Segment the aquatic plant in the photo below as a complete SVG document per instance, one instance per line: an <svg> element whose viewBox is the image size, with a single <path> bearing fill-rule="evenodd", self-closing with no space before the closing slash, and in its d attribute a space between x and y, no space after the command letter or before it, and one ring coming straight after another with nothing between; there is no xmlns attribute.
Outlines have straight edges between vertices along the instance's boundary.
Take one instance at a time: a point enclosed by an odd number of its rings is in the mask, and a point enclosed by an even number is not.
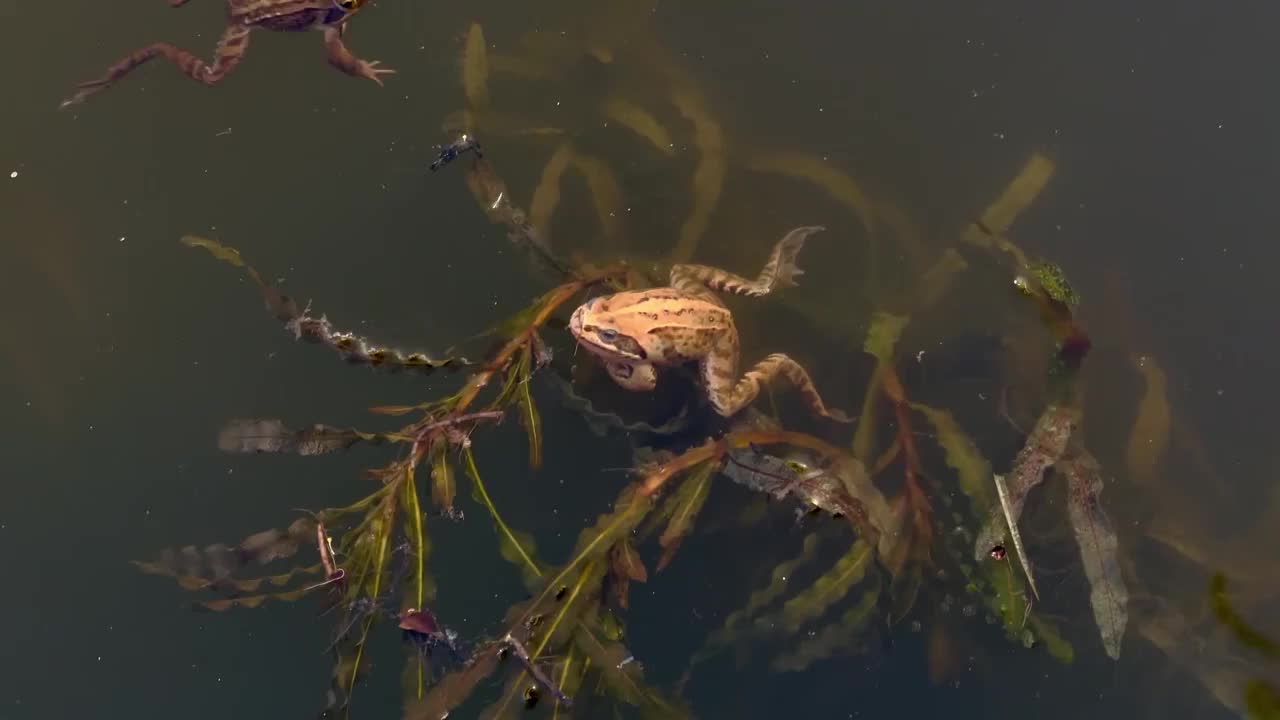
<svg viewBox="0 0 1280 720"><path fill-rule="evenodd" d="M1127 622L1127 592L1117 567L1118 539L1100 504L1103 471L1073 432L1079 420L1078 370L1090 346L1064 275L1028 257L1005 233L1052 175L1052 162L1036 153L1005 193L892 300L856 320L859 347L872 363L856 431L840 444L788 428L756 411L741 413L721 432L699 419L691 401L666 420L647 422L602 409L556 372L544 336L565 304L594 291L638 287L664 275L641 265L616 264L601 268L557 252L548 238L562 176L571 170L586 179L603 235L613 243L626 232L620 218L621 186L607 164L566 139L556 145L525 213L502 180L488 145L482 154L475 132L501 123L488 89L488 70L521 65L488 56L482 30L475 24L467 33L462 75L465 137L442 146L433 168L446 175L459 165L479 207L550 282L552 288L488 332L495 347L479 360L396 350L336 328L271 285L230 246L190 235L182 241L247 272L271 313L294 337L327 346L346 361L391 371L467 373L461 389L438 400L370 409L383 418L408 418L400 428L383 432L315 425L294 429L271 417L228 421L217 441L224 452L323 455L362 443L391 449L396 459L367 473L378 486L347 506L305 512L285 530L266 530L239 543L169 551L140 569L173 577L186 590L214 593L199 606L218 611L322 594L334 615L332 675L326 713L342 716L368 667L371 635L388 619L405 641L405 718L441 718L470 701L492 682L502 687L478 716L505 717L521 706L551 704L553 716L631 709L646 717L692 716L679 694L695 667L731 648L741 657L763 647L774 671L799 671L827 659L863 651L919 610L921 598L938 597L940 612L959 602L971 616L980 606L1010 641L1070 663L1076 650L1038 609L1035 566L1018 526L1022 510L1052 471L1068 484L1069 516L1091 591L1090 602L1105 652L1117 658ZM907 381L899 341L945 295L956 276L992 258L1027 295L1054 340L1053 389L1022 449L1006 469L984 456L950 411L924 403ZM823 522L804 531L798 555L761 560L767 579L711 632L676 688L655 688L627 644L625 621L632 583L654 584L692 538L717 486L728 481ZM552 380L567 404L602 433L627 430L639 439L631 477L559 565L541 555L530 534L508 524L481 477L482 429L515 416L526 436L529 467L542 465L544 427L530 387L536 377ZM457 498L461 479L492 522L497 548L529 592L479 637L460 639L434 611L431 523L465 520ZM667 59L653 65L669 87L668 101L694 128L693 208L681 228L670 259L687 259L705 232L728 170L731 148L696 85ZM772 150L750 153L745 168L813 182L855 214L869 234L891 225L914 264L928 254L904 215L844 174L803 154ZM599 110L670 156L672 134L639 100L613 94ZM244 576L249 568L287 562L315 548L316 561L263 576ZM649 568L640 555L647 542L656 546L658 560Z"/></svg>

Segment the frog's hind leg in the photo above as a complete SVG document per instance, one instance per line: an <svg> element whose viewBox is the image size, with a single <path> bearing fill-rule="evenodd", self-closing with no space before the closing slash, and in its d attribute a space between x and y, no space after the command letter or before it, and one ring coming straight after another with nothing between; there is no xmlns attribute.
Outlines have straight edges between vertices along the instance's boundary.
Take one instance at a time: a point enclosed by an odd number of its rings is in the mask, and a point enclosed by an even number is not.
<svg viewBox="0 0 1280 720"><path fill-rule="evenodd" d="M168 43L155 43L137 50L111 67L100 79L80 84L76 93L61 104L60 109L79 103L89 96L109 87L139 66L158 56L162 57L174 64L187 76L208 86L216 85L240 63L247 49L251 28L241 25L231 25L226 28L217 45L213 64L208 64L196 55Z"/></svg>
<svg viewBox="0 0 1280 720"><path fill-rule="evenodd" d="M775 245L769 259L754 281L717 268L701 265L676 265L671 268L669 281L671 286L687 293L705 292L705 288L752 297L760 297L768 294L777 288L796 284L795 278L804 272L796 264L797 256L808 236L825 229L821 226L806 226L793 229Z"/></svg>
<svg viewBox="0 0 1280 720"><path fill-rule="evenodd" d="M709 362L704 365L704 378L711 404L721 416L730 417L751 403L758 395L762 385L780 374L786 377L800 392L809 406L816 414L841 422L851 422L850 418L840 410L827 408L806 370L798 363L785 354L775 353L766 357L749 370L733 385L728 384L733 378L724 376L724 368L718 370Z"/></svg>

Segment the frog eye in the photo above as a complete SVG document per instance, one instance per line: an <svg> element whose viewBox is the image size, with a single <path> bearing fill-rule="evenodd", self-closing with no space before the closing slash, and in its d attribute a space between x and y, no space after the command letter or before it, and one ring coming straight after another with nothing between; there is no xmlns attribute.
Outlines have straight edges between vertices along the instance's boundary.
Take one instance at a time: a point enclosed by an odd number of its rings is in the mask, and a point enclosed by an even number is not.
<svg viewBox="0 0 1280 720"><path fill-rule="evenodd" d="M601 339L608 342L612 342L618 338L618 333L615 329L603 328L599 330L599 335Z"/></svg>

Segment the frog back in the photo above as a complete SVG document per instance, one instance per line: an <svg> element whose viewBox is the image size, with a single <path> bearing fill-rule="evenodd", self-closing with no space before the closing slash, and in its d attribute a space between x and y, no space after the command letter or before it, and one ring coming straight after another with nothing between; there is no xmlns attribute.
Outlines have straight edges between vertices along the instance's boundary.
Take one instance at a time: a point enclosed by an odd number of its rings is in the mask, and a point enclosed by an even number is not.
<svg viewBox="0 0 1280 720"><path fill-rule="evenodd" d="M333 24L345 17L348 13L340 8L331 0L230 0L229 5L230 18L232 22L245 26L285 32L300 31Z"/></svg>

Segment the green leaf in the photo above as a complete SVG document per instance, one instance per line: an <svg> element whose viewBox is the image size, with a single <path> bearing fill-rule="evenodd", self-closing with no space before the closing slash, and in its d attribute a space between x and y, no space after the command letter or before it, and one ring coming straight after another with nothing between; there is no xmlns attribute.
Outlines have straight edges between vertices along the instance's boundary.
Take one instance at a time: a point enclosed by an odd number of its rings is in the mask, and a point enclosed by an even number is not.
<svg viewBox="0 0 1280 720"><path fill-rule="evenodd" d="M542 462L542 431L540 417L529 388L531 377L529 370L531 362L528 356L531 352L530 348L526 346L526 357L521 364L524 369L523 378L519 381L517 389L517 404L520 410L520 418L527 434L529 446L529 466L535 469L540 467Z"/></svg>
<svg viewBox="0 0 1280 720"><path fill-rule="evenodd" d="M462 455L463 467L473 485L473 495L486 509L494 521L498 533L501 553L504 558L521 568L525 575L526 584L534 584L544 575L534 557L534 545L532 536L526 533L514 531L504 522L488 494L477 468L471 448L463 448Z"/></svg>
<svg viewBox="0 0 1280 720"><path fill-rule="evenodd" d="M432 490L432 500L448 516L452 516L454 509L454 499L456 495L456 485L453 470L448 456L449 444L443 437L433 443L430 450Z"/></svg>
<svg viewBox="0 0 1280 720"><path fill-rule="evenodd" d="M683 539L692 529L693 522L709 494L711 482L717 463L708 461L692 469L679 489L668 502L673 508L670 520L658 541L664 550L655 569L660 572L672 559Z"/></svg>
<svg viewBox="0 0 1280 720"><path fill-rule="evenodd" d="M237 267L244 267L245 265L238 250L213 240L193 235L183 235L180 241L189 247L198 247L206 250L217 259Z"/></svg>

